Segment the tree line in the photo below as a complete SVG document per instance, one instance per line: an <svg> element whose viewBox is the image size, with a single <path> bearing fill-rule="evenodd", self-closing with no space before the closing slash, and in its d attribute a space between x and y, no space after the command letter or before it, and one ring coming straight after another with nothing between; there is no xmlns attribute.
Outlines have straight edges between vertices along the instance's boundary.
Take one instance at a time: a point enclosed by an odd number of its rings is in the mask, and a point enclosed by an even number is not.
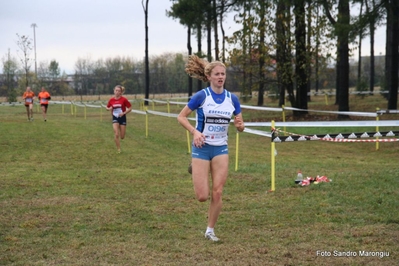
<svg viewBox="0 0 399 266"><path fill-rule="evenodd" d="M317 91L321 83L321 77L326 68L321 65L335 63L335 79L336 101L339 111L349 111L350 59L354 52L352 47L358 45L359 55L358 73L356 84L358 88L367 80L369 81L369 90L373 92L375 84L374 34L377 27L383 23L387 25L386 38L386 53L384 75L381 85L387 91L388 109L397 109L398 79L398 51L399 3L395 0L264 0L260 1L240 0L172 0L173 4L168 16L175 18L188 29L188 54L192 54L191 37L192 31L197 40L197 54L210 59L219 59L230 64L240 72L243 90L247 94L253 91L258 91L258 105L263 105L264 91L274 83L279 94L279 104L284 105L286 95L292 106L306 110L310 97L308 93L312 87ZM361 40L370 35L370 76L362 75L361 50ZM231 36L224 36L223 18L230 12L234 12L236 21L243 27ZM207 38L207 46L204 53L201 45L204 32ZM219 48L219 31L222 35L221 39L222 49ZM358 13L351 12L351 7L358 7ZM298 112L293 115L305 115L305 112ZM231 49L225 49L226 45L230 45ZM270 75L270 69L274 70Z"/></svg>
<svg viewBox="0 0 399 266"><path fill-rule="evenodd" d="M189 96L206 85L199 81L194 81L185 74L184 69L187 56L195 54L210 61L217 60L223 61L228 67L228 77L226 88L250 97L256 92L258 105L263 106L265 92L272 92L278 95L279 105L283 105L287 99L294 108L307 109L311 90L317 91L326 87L335 89L336 95L336 102L339 111L349 111L349 88L354 86L359 90L366 87L372 93L376 85L389 92L386 96L388 109L397 109L398 79L398 61L399 3L395 0L266 0L260 1L240 0L171 0L171 6L165 15L180 22L187 30L187 54L169 53L161 55L151 55L147 44L152 41L146 37L146 54L142 62L125 57L106 58L94 61L89 58L79 58L75 64L75 74L69 76L59 71L58 62L41 63L35 74L30 69L31 40L25 36L19 36L18 45L21 51L26 52L19 61L12 57L3 58L3 72L0 89L0 95L12 93L12 88L22 90L29 83L39 86L44 83L53 93L62 95L73 94L109 94L117 83L126 87L128 93L137 94L164 93L187 92ZM383 70L375 65L374 46L374 35L376 28L386 23L386 53ZM226 36L224 28L227 15L232 15L241 28L230 36ZM370 36L370 62L362 62L361 47L362 41L366 36ZM151 12L148 8L148 0L142 0L145 17L144 26L148 37L147 21L151 19ZM350 66L350 58L355 56L357 50L357 69ZM297 116L307 114L298 111ZM201 47L205 40L207 46Z"/></svg>

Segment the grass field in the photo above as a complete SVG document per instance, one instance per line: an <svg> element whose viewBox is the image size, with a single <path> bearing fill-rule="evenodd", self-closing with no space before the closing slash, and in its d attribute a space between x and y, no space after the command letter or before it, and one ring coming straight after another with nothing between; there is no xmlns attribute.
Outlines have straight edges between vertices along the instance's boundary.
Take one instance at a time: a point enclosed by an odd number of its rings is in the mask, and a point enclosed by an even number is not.
<svg viewBox="0 0 399 266"><path fill-rule="evenodd" d="M187 152L186 133L175 118L149 115L148 138L145 129L145 115L129 113L126 139L122 143L122 154L116 153L109 113L88 107L85 120L83 107L73 116L67 106L49 105L48 122L43 122L39 113L35 112L35 121L27 122L24 106L0 106L0 265L395 265L399 260L399 142L381 143L378 152L374 143L355 143L297 142L276 144L276 191L270 193L270 138L244 133L240 133L239 168L235 171L236 134L232 127L230 134L230 165L229 178L224 191L224 206L215 231L222 241L216 244L204 239L209 202L201 204L195 200L191 179L187 172L190 156ZM300 188L294 182L298 168L307 176L325 175L334 181ZM371 111L386 105L379 97L367 97L353 102L352 111ZM268 121L280 114L256 113L252 111L243 115L247 121ZM303 130L306 134L340 132L340 128L292 129L288 131ZM312 103L310 109L333 109L337 106L323 106L323 97ZM164 105L154 106L158 111L167 111ZM399 119L392 114L389 119ZM179 112L176 106L171 112Z"/></svg>

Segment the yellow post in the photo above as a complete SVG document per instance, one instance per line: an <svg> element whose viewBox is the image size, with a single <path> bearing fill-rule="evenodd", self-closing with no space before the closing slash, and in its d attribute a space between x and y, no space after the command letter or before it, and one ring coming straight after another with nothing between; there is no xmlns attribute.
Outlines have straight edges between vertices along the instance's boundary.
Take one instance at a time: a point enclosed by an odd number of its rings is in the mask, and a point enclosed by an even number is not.
<svg viewBox="0 0 399 266"><path fill-rule="evenodd" d="M376 111L377 111L377 115L376 120L378 124L379 119L379 116L378 111L380 110L377 106ZM378 141L379 137L376 137L377 140L376 145L376 150L379 150L379 143ZM376 128L376 132L379 132L379 127L377 124Z"/></svg>
<svg viewBox="0 0 399 266"><path fill-rule="evenodd" d="M170 104L168 99L167 101L167 110L169 114L170 112Z"/></svg>
<svg viewBox="0 0 399 266"><path fill-rule="evenodd" d="M273 139L271 139L271 190L272 192L275 191L275 144L273 141ZM273 119L271 122L272 135L275 128L275 122Z"/></svg>
<svg viewBox="0 0 399 266"><path fill-rule="evenodd" d="M239 147L239 133L237 130L236 137L236 151L235 166L235 171L239 170L238 169L238 163Z"/></svg>
<svg viewBox="0 0 399 266"><path fill-rule="evenodd" d="M325 95L325 102L327 106L328 104L328 98L327 93L323 94Z"/></svg>
<svg viewBox="0 0 399 266"><path fill-rule="evenodd" d="M190 134L188 130L186 130L187 141L188 149L188 154L191 154L191 150L190 139Z"/></svg>

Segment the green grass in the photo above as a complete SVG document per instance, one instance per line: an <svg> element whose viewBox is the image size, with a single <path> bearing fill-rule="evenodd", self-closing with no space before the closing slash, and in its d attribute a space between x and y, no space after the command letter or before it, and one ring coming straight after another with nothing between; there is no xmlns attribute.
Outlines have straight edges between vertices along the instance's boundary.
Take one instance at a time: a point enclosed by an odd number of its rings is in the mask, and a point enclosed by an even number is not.
<svg viewBox="0 0 399 266"><path fill-rule="evenodd" d="M191 157L187 152L186 134L175 118L171 118L149 115L149 134L146 138L145 115L129 114L126 140L122 140L122 155L116 153L109 113L88 107L85 120L83 108L78 109L78 115L71 115L67 105L63 113L60 105L50 105L47 123L42 121L40 114L36 113L34 122L27 122L24 106L0 107L0 265L394 265L399 259L399 167L398 163L399 143L380 143L380 150L375 150L375 143L329 143L316 141L307 143L300 142L276 144L276 192L270 192L270 139L246 133L240 134L239 168L234 172L236 134L232 127L230 134L230 165L229 178L224 190L224 206L215 231L223 242L215 244L205 240L203 235L206 225L208 203L200 203L195 200L191 179L186 170ZM329 257L317 256L317 251L380 251L389 252L389 257ZM298 168L307 176L325 175L334 181L302 188L295 185L294 181ZM249 112L245 116L247 120L267 120L280 114L260 114ZM340 128L323 128L314 133L340 132ZM157 111L166 111L166 105L157 105ZM358 103L364 105L372 98L366 97ZM304 134L312 133L312 129L299 129ZM172 112L177 114L178 108L172 107Z"/></svg>

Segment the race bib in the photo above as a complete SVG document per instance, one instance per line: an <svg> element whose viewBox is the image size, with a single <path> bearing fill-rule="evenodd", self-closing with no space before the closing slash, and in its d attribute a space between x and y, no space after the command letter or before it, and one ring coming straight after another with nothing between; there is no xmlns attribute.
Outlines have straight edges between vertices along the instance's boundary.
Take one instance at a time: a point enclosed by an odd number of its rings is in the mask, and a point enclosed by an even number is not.
<svg viewBox="0 0 399 266"><path fill-rule="evenodd" d="M27 98L24 100L28 103L32 103L32 98Z"/></svg>
<svg viewBox="0 0 399 266"><path fill-rule="evenodd" d="M120 116L118 115L122 113L122 109L120 108L117 108L113 109L113 116L118 117Z"/></svg>

